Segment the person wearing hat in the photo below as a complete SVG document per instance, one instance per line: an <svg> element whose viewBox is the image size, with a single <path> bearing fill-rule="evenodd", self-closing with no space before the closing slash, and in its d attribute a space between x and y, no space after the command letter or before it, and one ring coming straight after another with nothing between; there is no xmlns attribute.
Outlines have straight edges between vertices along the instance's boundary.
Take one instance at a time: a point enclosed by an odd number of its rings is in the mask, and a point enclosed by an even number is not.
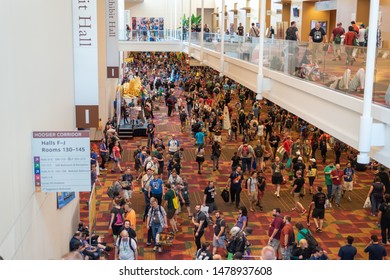
<svg viewBox="0 0 390 280"><path fill-rule="evenodd" d="M341 60L341 42L342 40L341 35L342 37L345 33L345 31L343 27L341 22L339 22L338 24L337 22L337 27L332 30L332 32L330 42L334 43L333 44L333 52L334 56L333 61L335 61L338 59L340 62Z"/></svg>
<svg viewBox="0 0 390 280"><path fill-rule="evenodd" d="M303 158L300 156L298 156L297 161L293 166L294 176L294 178L297 178L297 172L300 171L301 173L302 178L303 178L305 173L306 167L306 166L303 162Z"/></svg>

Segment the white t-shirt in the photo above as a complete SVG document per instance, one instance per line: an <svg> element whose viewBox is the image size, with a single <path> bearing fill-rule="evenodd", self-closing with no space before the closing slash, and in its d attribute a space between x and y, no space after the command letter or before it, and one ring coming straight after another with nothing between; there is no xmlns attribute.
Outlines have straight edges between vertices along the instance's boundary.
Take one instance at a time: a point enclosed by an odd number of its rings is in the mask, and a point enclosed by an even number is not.
<svg viewBox="0 0 390 280"><path fill-rule="evenodd" d="M264 135L264 125L259 125L258 128L257 135L261 137Z"/></svg>
<svg viewBox="0 0 390 280"><path fill-rule="evenodd" d="M116 245L119 250L119 259L122 260L135 260L135 253L137 249L137 245L136 241L132 238L130 238L127 240L126 241L120 238L118 238L116 244ZM130 241L131 243L131 248L130 245ZM120 240L120 245L119 243Z"/></svg>
<svg viewBox="0 0 390 280"><path fill-rule="evenodd" d="M358 40L359 44L361 42L365 42L364 36L366 29L362 28L360 30L359 28Z"/></svg>

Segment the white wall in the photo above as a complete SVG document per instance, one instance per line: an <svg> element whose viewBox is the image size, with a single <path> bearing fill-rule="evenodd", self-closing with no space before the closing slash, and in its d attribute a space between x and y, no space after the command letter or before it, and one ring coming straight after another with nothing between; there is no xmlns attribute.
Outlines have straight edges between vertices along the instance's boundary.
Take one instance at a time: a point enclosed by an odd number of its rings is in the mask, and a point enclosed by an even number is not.
<svg viewBox="0 0 390 280"><path fill-rule="evenodd" d="M0 208L0 254L6 259L57 259L67 252L70 237L76 226L79 219L78 197L60 211L56 208L56 194L35 193L33 188L31 142L32 130L73 130L75 126L72 36L72 21L71 2L67 0L20 0L18 1L2 1L0 11L0 32L2 38L0 56L1 65L0 70L0 117L4 124L0 139L0 147L2 147L2 158L0 162L1 180L0 191L1 195Z"/></svg>
<svg viewBox="0 0 390 280"><path fill-rule="evenodd" d="M357 0L341 0L343 1L338 0L337 3L337 9L336 22L342 22L343 26L346 30L350 24L351 20L356 20L357 4Z"/></svg>

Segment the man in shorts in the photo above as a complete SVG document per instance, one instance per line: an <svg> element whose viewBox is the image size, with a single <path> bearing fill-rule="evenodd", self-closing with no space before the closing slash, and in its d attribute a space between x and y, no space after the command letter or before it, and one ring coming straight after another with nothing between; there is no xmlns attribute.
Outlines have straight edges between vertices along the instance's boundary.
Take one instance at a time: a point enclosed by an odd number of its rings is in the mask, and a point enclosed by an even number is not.
<svg viewBox="0 0 390 280"><path fill-rule="evenodd" d="M281 259L282 258L280 248L280 243L281 231L284 224L283 220L283 216L280 214L281 212L280 208L274 208L272 212L272 214L274 218L271 224L270 225L268 232L269 238L268 245L272 247L275 251L277 259Z"/></svg>
<svg viewBox="0 0 390 280"><path fill-rule="evenodd" d="M167 217L172 228L173 233L177 233L179 231L177 226L175 218L176 210L173 203L173 200L175 196L175 191L172 187L172 184L167 184L165 185L166 189L166 192L164 198L165 202L163 206L167 208Z"/></svg>
<svg viewBox="0 0 390 280"><path fill-rule="evenodd" d="M223 248L221 249L225 250L225 244L226 234L225 236L226 223L221 212L218 209L215 213L216 220L213 226L214 230L213 243L213 255L217 254L216 253L218 248Z"/></svg>
<svg viewBox="0 0 390 280"><path fill-rule="evenodd" d="M352 167L350 162L348 162L346 167L343 172L344 172L344 182L342 190L342 196L343 198L346 192L347 192L348 196L347 197L349 201L351 201L351 197L350 194L351 194L353 189L353 185L355 173Z"/></svg>
<svg viewBox="0 0 390 280"><path fill-rule="evenodd" d="M323 223L324 219L325 211L325 207L326 195L322 192L322 188L320 185L317 189L318 191L313 197L311 204L314 204L314 209L312 213L312 216L314 220L316 227L316 232L322 232Z"/></svg>

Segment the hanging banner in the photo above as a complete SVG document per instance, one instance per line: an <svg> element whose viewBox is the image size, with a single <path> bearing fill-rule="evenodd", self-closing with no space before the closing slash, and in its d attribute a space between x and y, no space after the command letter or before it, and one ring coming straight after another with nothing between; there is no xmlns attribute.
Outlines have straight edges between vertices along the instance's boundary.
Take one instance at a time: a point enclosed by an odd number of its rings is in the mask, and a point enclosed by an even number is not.
<svg viewBox="0 0 390 280"><path fill-rule="evenodd" d="M75 91L75 105L98 105L98 59L97 24L97 11L96 0L73 0L73 35L74 57L74 69Z"/></svg>
<svg viewBox="0 0 390 280"><path fill-rule="evenodd" d="M107 70L107 78L119 78L119 58L118 35L118 0L106 0L106 8L105 6L106 12L106 48ZM124 36L131 36L127 33ZM127 32L124 29L122 32Z"/></svg>
<svg viewBox="0 0 390 280"><path fill-rule="evenodd" d="M38 131L33 133L32 145L34 186L36 192L72 192L91 191L91 175L90 146L89 131Z"/></svg>
<svg viewBox="0 0 390 280"><path fill-rule="evenodd" d="M98 121L99 117L98 112L99 98L98 75L98 63L97 20L97 7L96 0L72 0L73 12L73 34L74 68L75 105L76 117L76 128L85 128L98 127Z"/></svg>

